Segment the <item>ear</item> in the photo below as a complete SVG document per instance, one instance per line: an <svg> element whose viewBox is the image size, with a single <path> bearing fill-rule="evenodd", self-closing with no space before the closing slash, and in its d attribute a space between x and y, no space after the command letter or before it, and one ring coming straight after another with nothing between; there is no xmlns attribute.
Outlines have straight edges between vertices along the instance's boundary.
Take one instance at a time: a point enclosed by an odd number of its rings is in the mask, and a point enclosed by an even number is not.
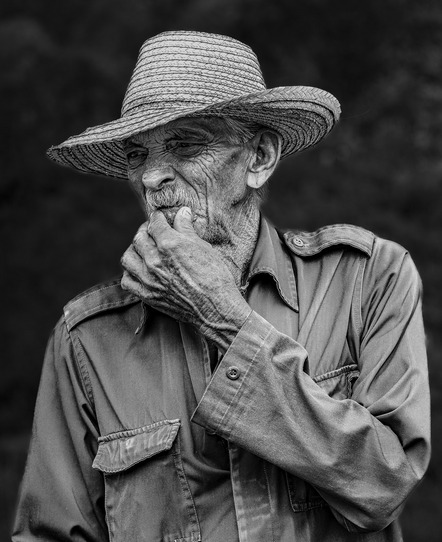
<svg viewBox="0 0 442 542"><path fill-rule="evenodd" d="M257 135L251 140L253 151L250 163L249 162L247 184L249 187L257 189L264 185L275 169L279 161L281 152L281 139L275 132L263 129L259 131Z"/></svg>

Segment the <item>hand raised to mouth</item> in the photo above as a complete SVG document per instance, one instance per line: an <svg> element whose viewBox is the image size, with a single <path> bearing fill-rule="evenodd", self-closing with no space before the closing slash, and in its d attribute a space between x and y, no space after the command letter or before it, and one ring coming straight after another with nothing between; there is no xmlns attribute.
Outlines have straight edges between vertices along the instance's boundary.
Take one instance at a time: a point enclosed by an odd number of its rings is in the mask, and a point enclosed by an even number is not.
<svg viewBox="0 0 442 542"><path fill-rule="evenodd" d="M161 211L157 211L152 214L149 222L144 223L139 229L132 244L123 255L121 262L125 270L121 282L122 287L136 294L148 305L178 320L195 325L200 332L215 343L222 352L226 350L244 323L251 311L237 287L233 276L220 255L212 246L197 235L192 225L192 213L188 207L182 207L176 214L172 228Z"/></svg>

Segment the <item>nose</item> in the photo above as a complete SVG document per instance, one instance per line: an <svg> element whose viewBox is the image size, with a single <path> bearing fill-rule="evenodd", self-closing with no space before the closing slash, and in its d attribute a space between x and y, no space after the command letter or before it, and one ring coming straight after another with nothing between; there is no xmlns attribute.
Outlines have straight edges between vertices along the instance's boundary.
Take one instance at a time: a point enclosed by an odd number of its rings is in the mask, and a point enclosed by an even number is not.
<svg viewBox="0 0 442 542"><path fill-rule="evenodd" d="M145 188L153 190L159 190L165 187L165 185L175 182L175 173L172 167L168 166L161 167L154 167L146 168L142 176L142 182Z"/></svg>

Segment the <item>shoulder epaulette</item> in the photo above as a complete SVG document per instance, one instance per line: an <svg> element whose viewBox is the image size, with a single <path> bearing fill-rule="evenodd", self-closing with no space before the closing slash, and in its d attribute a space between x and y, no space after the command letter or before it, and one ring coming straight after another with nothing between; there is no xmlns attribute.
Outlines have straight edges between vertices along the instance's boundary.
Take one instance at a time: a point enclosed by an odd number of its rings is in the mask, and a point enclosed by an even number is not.
<svg viewBox="0 0 442 542"><path fill-rule="evenodd" d="M69 331L80 322L98 313L140 302L139 298L131 292L126 291L121 288L119 279L111 282L103 283L91 288L72 299L64 308L64 316L67 327Z"/></svg>
<svg viewBox="0 0 442 542"><path fill-rule="evenodd" d="M359 250L371 257L375 236L373 233L360 227L347 224L337 224L323 227L313 232L305 232L301 231L297 232L291 231L284 233L284 238L291 251L302 257L313 256L330 247L341 245L349 246Z"/></svg>

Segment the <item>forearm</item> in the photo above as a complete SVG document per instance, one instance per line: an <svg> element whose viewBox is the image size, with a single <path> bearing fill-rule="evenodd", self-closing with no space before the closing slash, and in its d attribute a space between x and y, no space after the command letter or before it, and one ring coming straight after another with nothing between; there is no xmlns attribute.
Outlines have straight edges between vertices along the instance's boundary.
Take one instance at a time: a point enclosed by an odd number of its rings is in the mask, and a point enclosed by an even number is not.
<svg viewBox="0 0 442 542"><path fill-rule="evenodd" d="M194 415L193 420L229 440L314 485L334 509L356 524L367 524L366 515L392 515L418 481L421 468L411 465L398 437L393 431L370 413L369 409L351 400L338 401L329 397L303 370L308 354L299 343L278 332L256 313L252 313L221 362ZM416 440L414 448L423 445L422 453L412 456L426 463L425 443ZM232 365L238 369L238 378L231 380L226 373Z"/></svg>

